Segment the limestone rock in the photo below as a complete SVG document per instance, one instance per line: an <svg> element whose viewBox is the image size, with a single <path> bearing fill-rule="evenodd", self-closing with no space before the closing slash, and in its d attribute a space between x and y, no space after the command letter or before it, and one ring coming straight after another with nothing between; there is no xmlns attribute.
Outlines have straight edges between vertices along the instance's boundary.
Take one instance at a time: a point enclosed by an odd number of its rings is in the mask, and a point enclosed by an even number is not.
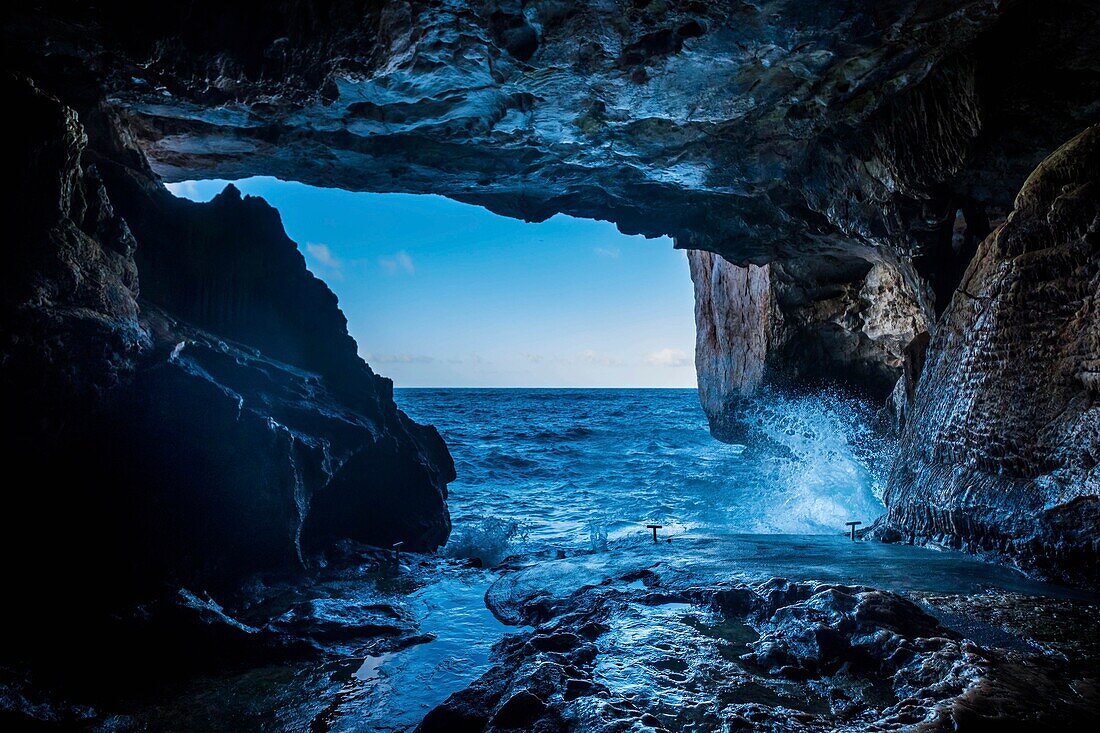
<svg viewBox="0 0 1100 733"><path fill-rule="evenodd" d="M1024 567L1067 581L1095 584L1100 568L1100 409L1097 405L1097 374L1100 367L1100 234L1100 128L1093 126L1052 154L1026 181L1007 220L983 242L933 337L886 498L889 523L912 537L1013 557Z"/></svg>
<svg viewBox="0 0 1100 733"><path fill-rule="evenodd" d="M72 89L74 77L104 90L114 108L134 118L134 137L164 180L210 177L234 179L260 174L353 190L426 192L474 202L511 216L540 221L557 212L614 220L624 231L676 235L685 247L719 252L738 264L872 245L924 252L938 262L961 205L975 228L989 206L1005 206L1027 173L1047 153L1096 117L1096 5L1069 0L1048 3L902 0L891 4L770 0L761 3L508 1L467 3L337 2L223 3L202 0L176 8L50 5L7 23L12 58L26 71ZM1073 93L1042 80L1074 78Z"/></svg>
<svg viewBox="0 0 1100 733"><path fill-rule="evenodd" d="M696 295L696 365L702 402L714 436L735 442L745 440L742 412L762 386L769 385L796 391L835 387L881 404L901 380L907 365L917 362L913 349L925 340L933 320L930 296L909 264L839 259L777 261L765 266L737 266L710 252L689 250L688 257Z"/></svg>

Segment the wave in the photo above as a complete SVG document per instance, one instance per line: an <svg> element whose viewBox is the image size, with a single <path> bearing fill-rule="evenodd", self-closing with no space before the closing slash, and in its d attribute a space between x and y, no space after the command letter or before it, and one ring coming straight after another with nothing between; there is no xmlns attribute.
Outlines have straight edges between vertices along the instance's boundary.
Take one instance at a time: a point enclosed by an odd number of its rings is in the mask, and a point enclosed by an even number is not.
<svg viewBox="0 0 1100 733"><path fill-rule="evenodd" d="M768 489L759 498L764 500L755 527L757 531L790 532L812 532L835 531L851 520L869 522L884 512L882 497L888 467L896 448L895 442L875 431L873 409L866 403L829 391L803 396L790 396L777 391L763 393L745 412L745 419L759 438L754 447L766 446L759 457L761 474Z"/></svg>
<svg viewBox="0 0 1100 733"><path fill-rule="evenodd" d="M574 426L560 430L541 430L535 433L532 437L537 440L552 441L567 441L578 440L590 437L596 433L593 429L582 426Z"/></svg>
<svg viewBox="0 0 1100 733"><path fill-rule="evenodd" d="M444 548L444 554L452 558L477 561L482 567L494 567L500 564L515 546L527 541L527 531L524 525L518 521L492 517L483 517L478 520L465 523L450 539Z"/></svg>
<svg viewBox="0 0 1100 733"><path fill-rule="evenodd" d="M646 532L643 525L654 522L687 530L699 528L736 532L840 533L848 520L869 522L882 512L881 495L894 446L871 429L873 408L832 392L799 398L776 391L762 393L743 415L751 429L745 445L726 445L711 437L695 391L528 391L522 390L434 391L398 390L398 401L417 420L435 423L452 449L460 477L451 485L449 502L453 516L474 518L467 522L456 520L452 551L492 562L508 526L484 522L483 516L523 516L532 547L590 549L602 544L590 529L594 517L611 530L612 541L632 532Z"/></svg>

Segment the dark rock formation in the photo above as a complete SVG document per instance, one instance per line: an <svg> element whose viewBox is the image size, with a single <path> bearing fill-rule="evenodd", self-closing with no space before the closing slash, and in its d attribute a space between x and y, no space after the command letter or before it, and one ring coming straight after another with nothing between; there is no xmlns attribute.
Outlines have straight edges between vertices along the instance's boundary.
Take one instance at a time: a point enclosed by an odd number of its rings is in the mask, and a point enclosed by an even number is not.
<svg viewBox="0 0 1100 733"><path fill-rule="evenodd" d="M762 4L675 2L558 3L549 1L442 4L352 1L224 4L198 0L179 6L132 8L106 4L82 10L57 2L9 22L10 54L39 75L71 78L79 67L107 92L114 106L134 116L136 138L164 179L268 175L357 190L430 192L479 203L513 216L542 220L556 212L613 219L626 230L679 236L684 247L716 250L734 262L848 248L868 242L924 251L935 261L961 207L970 230L978 228L986 205L1005 206L1033 165L1096 115L1095 5L1081 0L994 2L823 2L810 8L798 0L770 0Z"/></svg>
<svg viewBox="0 0 1100 733"><path fill-rule="evenodd" d="M747 427L742 411L761 387L768 385L788 390L807 390L834 387L881 404L900 381L911 350L925 339L933 317L920 280L909 265L831 257L776 261L764 266L738 266L711 252L688 250L688 257L696 295L696 364L701 399L715 437L743 443Z"/></svg>
<svg viewBox="0 0 1100 733"><path fill-rule="evenodd" d="M1098 720L1088 658L1072 653L1075 663L1046 658L1015 636L1002 632L995 642L982 646L961 636L917 604L894 593L856 586L774 579L756 583L698 584L680 568L667 571L658 561L649 570L576 587L549 606L533 595L514 608L530 610L521 622L535 626L532 631L506 638L495 648L498 664L470 687L454 695L425 718L417 731L581 730L585 731L658 730L832 731L871 730L982 731L999 721L1027 720L1034 726L1057 725L1069 730L1086 730ZM513 590L535 590L505 577ZM510 595L489 593L490 603Z"/></svg>
<svg viewBox="0 0 1100 733"><path fill-rule="evenodd" d="M615 221L624 231L673 235L681 248L713 252L727 261L698 262L704 403L719 435L734 436L736 402L761 383L803 387L836 382L879 399L888 394L894 424L910 425L931 314L944 312L979 242L1002 220L1029 172L1052 151L1100 118L1099 5L1088 0L930 0L737 3L519 0L459 4L350 0L224 3L196 1L148 6L46 2L11 10L4 19L5 61L81 111L106 110L121 123L104 125L137 147L164 180L264 174L346 189L437 193L533 221L560 212ZM1003 492L1021 499L1012 518L965 503L947 506L952 521L922 519L921 508L942 507L935 492L919 493L909 465L972 459L954 449L926 459L929 446L911 432L897 482L895 521L909 531L974 537L968 523L1012 522L1037 510L1055 490ZM197 313L311 371L321 365L329 386L345 400L358 381L339 333L323 328L304 357L302 340L283 343L267 322L244 326L218 277L179 268L212 288ZM178 302L195 285L173 280L182 239L137 260L155 272L157 296ZM1045 437L1027 454L1034 474L1093 459L1062 455ZM1081 509L1087 502L1048 521L1051 533L1095 535ZM1059 473L1062 497L1095 495L1083 469ZM1036 291L1049 318L1071 294L1055 283ZM931 391L965 386L930 376L923 400L971 399ZM119 163L119 156L90 114L99 152ZM1018 471L991 454L983 472ZM766 277L722 269L750 265L767 266ZM1082 359L1096 359L1095 342L1085 339ZM1041 393L1062 388L1028 382Z"/></svg>
<svg viewBox="0 0 1100 733"><path fill-rule="evenodd" d="M0 386L6 404L4 462L13 475L33 478L3 538L7 556L24 558L15 569L15 582L49 586L49 593L76 594L84 605L103 597L122 603L148 584L171 578L201 583L233 582L249 571L302 567L305 551L344 538L384 545L403 539L411 550L433 550L447 538L446 483L453 478L453 465L436 431L413 423L393 405L392 385L359 359L333 294L310 273L269 205L228 191L209 205L178 201L140 170L86 151L87 137L75 112L25 79L6 77L4 93L24 110L11 142L17 153L7 168L21 184L6 201L17 244L4 274ZM22 610L31 615L51 601L37 597ZM56 557L67 558L62 568L43 565Z"/></svg>
<svg viewBox="0 0 1100 733"><path fill-rule="evenodd" d="M1091 127L1041 163L1024 185L1007 220L983 242L934 334L886 498L889 524L906 535L1014 557L1023 566L1070 582L1095 583L1100 573L1100 314L1100 127Z"/></svg>
<svg viewBox="0 0 1100 733"><path fill-rule="evenodd" d="M295 467L307 485L292 491L286 507L296 505L295 542L304 528L315 540L343 537L385 546L402 539L411 551L433 549L444 543L449 532L445 484L453 478L453 464L435 428L417 425L394 407L391 381L375 375L359 357L333 293L308 271L295 243L287 238L277 212L261 199L241 196L232 186L206 205L179 200L159 186L151 186L130 169L105 164L105 176L123 214L141 243L137 258L144 288L142 297L185 322L253 348L262 355L319 376L326 393L296 384L292 398L297 404L276 419L298 437L321 431L320 440L307 442L317 465ZM366 432L347 436L339 418L347 409L367 420L351 420ZM312 415L310 407L331 402L335 405ZM315 476L321 483L308 486Z"/></svg>
<svg viewBox="0 0 1100 733"><path fill-rule="evenodd" d="M5 75L2 80L4 95L24 111L11 129L12 144L5 148L8 169L18 184L4 199L5 215L12 228L12 246L2 275L3 359L4 388L13 399L20 394L9 385L33 389L36 406L25 427L57 428L66 418L59 413L74 403L81 404L119 383L133 370L133 358L150 343L138 320L136 243L126 223L114 211L97 171L80 165L87 139L76 114L26 79ZM10 434L18 441L28 431L19 429ZM8 403L18 409L23 400Z"/></svg>

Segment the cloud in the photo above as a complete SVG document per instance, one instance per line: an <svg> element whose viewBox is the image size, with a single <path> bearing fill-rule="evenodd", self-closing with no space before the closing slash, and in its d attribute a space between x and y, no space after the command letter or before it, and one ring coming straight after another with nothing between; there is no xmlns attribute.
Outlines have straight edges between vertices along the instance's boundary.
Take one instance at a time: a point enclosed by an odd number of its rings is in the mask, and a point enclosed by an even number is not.
<svg viewBox="0 0 1100 733"><path fill-rule="evenodd" d="M406 251L402 250L391 255L379 258L379 265L386 271L391 274L395 274L402 273L410 275L415 274L415 267L411 257Z"/></svg>
<svg viewBox="0 0 1100 733"><path fill-rule="evenodd" d="M437 360L433 356L414 354L367 354L363 357L368 363L372 362L378 364L424 364L433 363Z"/></svg>
<svg viewBox="0 0 1100 733"><path fill-rule="evenodd" d="M342 260L334 255L328 246L324 244L308 242L305 246L306 251L312 261L319 265L333 275L338 277L342 275L344 264Z"/></svg>
<svg viewBox="0 0 1100 733"><path fill-rule="evenodd" d="M540 354L524 352L520 352L520 356L530 362L535 363L541 363L545 361L545 357Z"/></svg>
<svg viewBox="0 0 1100 733"><path fill-rule="evenodd" d="M621 360L611 356L599 353L593 350L589 349L578 354L578 360L585 363L601 365L602 366L620 366L625 363Z"/></svg>
<svg viewBox="0 0 1100 733"><path fill-rule="evenodd" d="M674 368L688 366L690 362L686 353L682 350L669 348L665 348L648 354L645 358L646 363L654 366Z"/></svg>
<svg viewBox="0 0 1100 733"><path fill-rule="evenodd" d="M621 254L621 250L616 247L597 247L593 250L596 255L604 258L613 259L618 259Z"/></svg>
<svg viewBox="0 0 1100 733"><path fill-rule="evenodd" d="M185 181L175 182L166 184L166 188L175 196L181 198L185 198L195 200L199 198L197 181Z"/></svg>

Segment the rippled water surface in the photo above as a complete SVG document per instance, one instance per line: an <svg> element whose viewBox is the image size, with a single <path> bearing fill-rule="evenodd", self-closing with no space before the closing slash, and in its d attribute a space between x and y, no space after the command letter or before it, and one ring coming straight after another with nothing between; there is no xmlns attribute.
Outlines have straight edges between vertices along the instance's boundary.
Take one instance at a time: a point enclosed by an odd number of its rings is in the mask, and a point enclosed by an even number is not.
<svg viewBox="0 0 1100 733"><path fill-rule="evenodd" d="M750 446L723 444L710 436L696 390L452 389L397 389L398 404L415 419L437 425L451 449L458 473L449 501L455 528L454 544L491 545L493 532L504 528L492 520L511 519L519 523L528 548L548 545L572 547L645 530L645 524L657 523L674 532L696 529L760 533L833 533L843 531L846 520L869 522L884 511L877 496L893 449L866 427L871 417L866 407L838 397L793 398L779 395L766 396L752 415L758 439Z"/></svg>

